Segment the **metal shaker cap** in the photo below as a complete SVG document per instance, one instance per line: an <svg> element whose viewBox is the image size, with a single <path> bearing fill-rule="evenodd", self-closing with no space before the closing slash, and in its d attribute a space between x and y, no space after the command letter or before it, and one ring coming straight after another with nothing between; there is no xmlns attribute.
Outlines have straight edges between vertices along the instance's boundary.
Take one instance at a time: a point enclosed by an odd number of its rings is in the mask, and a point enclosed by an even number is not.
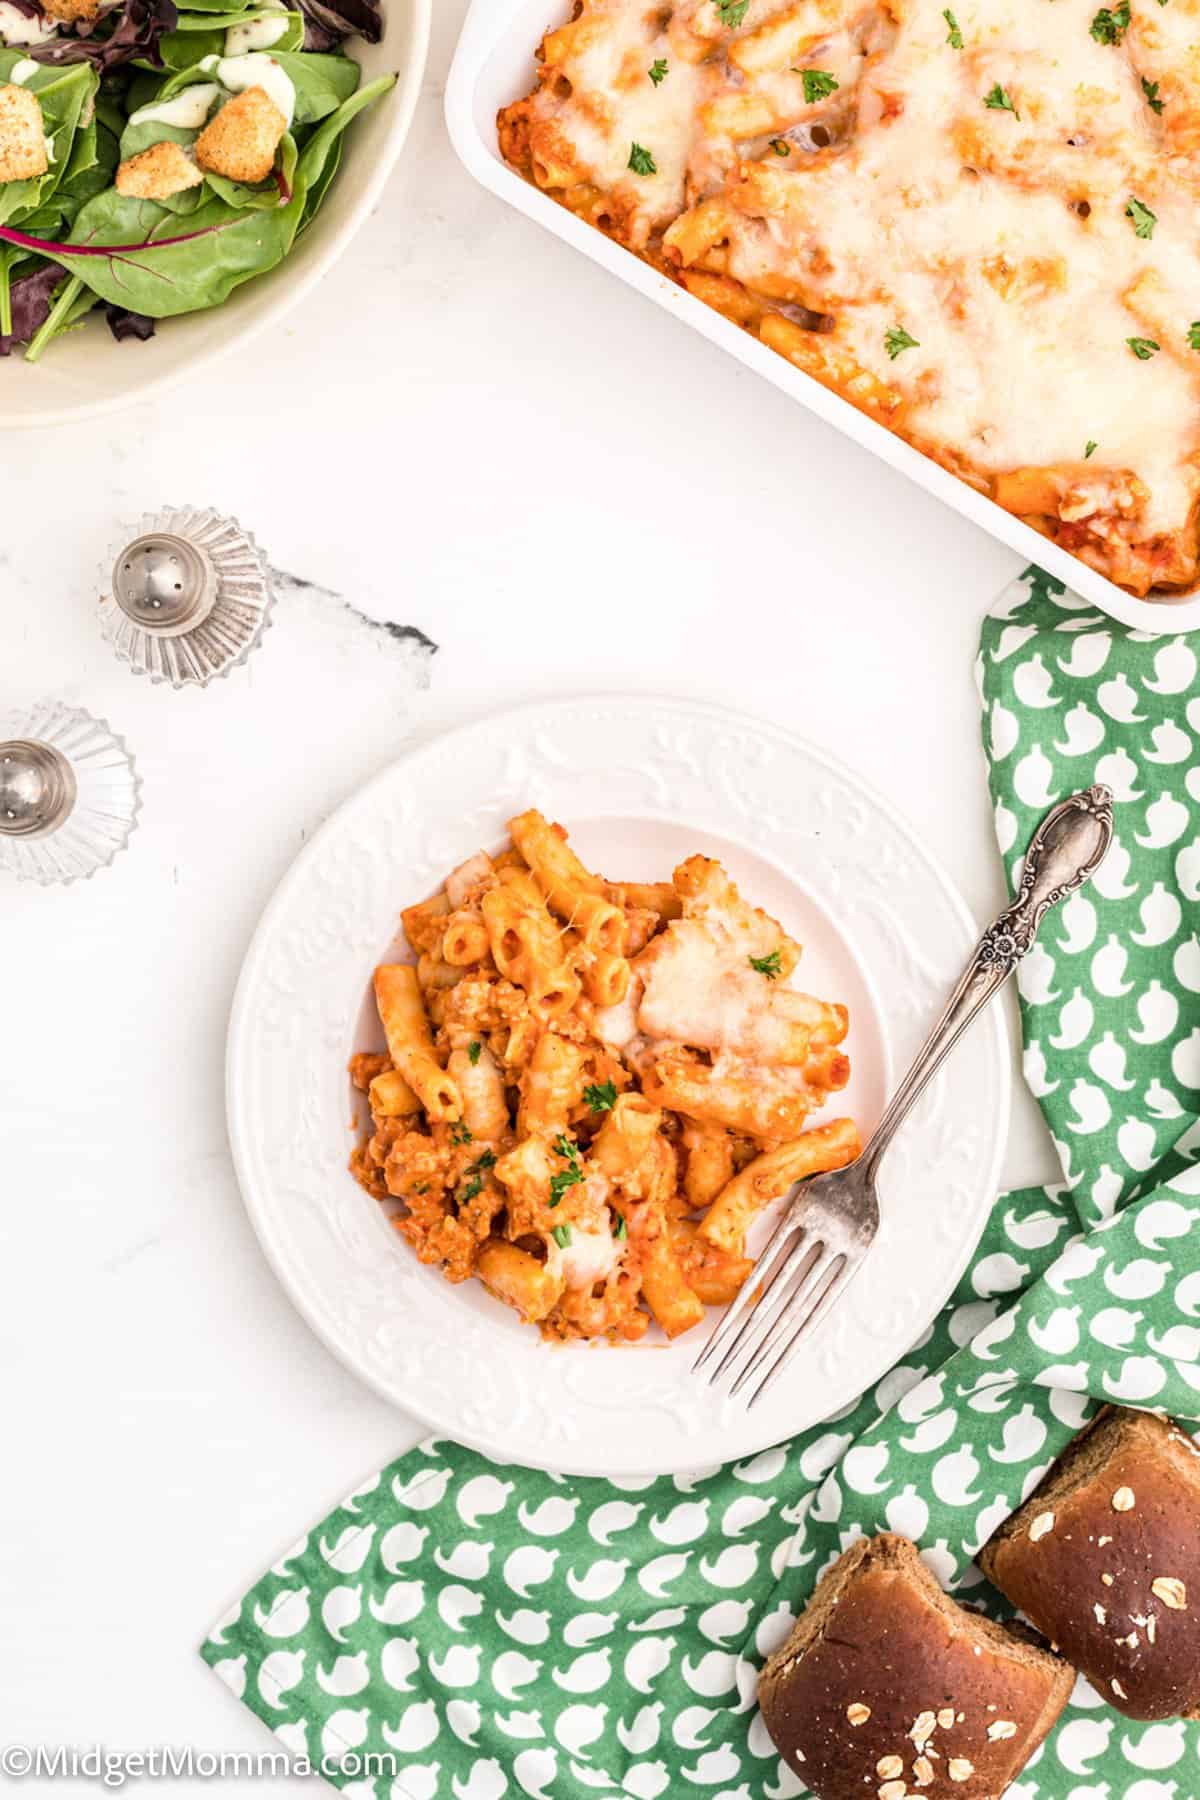
<svg viewBox="0 0 1200 1800"><path fill-rule="evenodd" d="M25 714L0 719L0 869L42 885L63 884L87 878L112 861L131 836L140 808L140 784L132 759L122 740L105 723L80 709L45 701Z"/></svg>
<svg viewBox="0 0 1200 1800"><path fill-rule="evenodd" d="M140 518L132 535L113 547L101 567L101 622L104 637L133 671L174 686L203 685L243 664L269 623L274 597L266 558L239 521L202 508L167 508Z"/></svg>

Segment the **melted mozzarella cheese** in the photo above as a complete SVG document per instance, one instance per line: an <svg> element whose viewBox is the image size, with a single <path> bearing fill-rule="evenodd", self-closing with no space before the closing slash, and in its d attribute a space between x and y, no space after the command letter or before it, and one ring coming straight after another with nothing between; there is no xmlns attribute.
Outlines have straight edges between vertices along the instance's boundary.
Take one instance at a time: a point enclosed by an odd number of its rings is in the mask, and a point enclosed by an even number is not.
<svg viewBox="0 0 1200 1800"><path fill-rule="evenodd" d="M620 1248L608 1230L583 1230L576 1226L571 1228L571 1241L558 1250L557 1263L568 1288L574 1290L589 1289L598 1283L606 1281L616 1267L620 1257Z"/></svg>
<svg viewBox="0 0 1200 1800"><path fill-rule="evenodd" d="M625 1048L633 1044L639 1035L638 1012L643 990L640 976L634 971L625 995L621 1001L608 1007L597 1009L594 1018L596 1034L601 1041L616 1048Z"/></svg>
<svg viewBox="0 0 1200 1800"><path fill-rule="evenodd" d="M582 97L604 96L602 105L589 98L569 109L569 133L579 161L587 166L596 185L620 197L631 211L633 241L643 244L652 229L674 219L687 201L685 185L692 142L697 136L696 106L709 77L701 65L680 60L666 34L647 25L648 11L641 5L613 7L606 29L585 45L570 73ZM639 175L630 165L635 144L649 153L655 169ZM660 59L668 64L668 75L657 85L649 79L649 68Z"/></svg>
<svg viewBox="0 0 1200 1800"><path fill-rule="evenodd" d="M804 103L795 69L738 51L771 19L803 9L777 0L753 0L739 32L698 48L695 34L712 29L700 0L679 0L668 28L638 0L584 0L584 46L565 63L570 86L541 88L532 115L562 134L591 179L635 208L613 228L636 249L688 210L725 199L725 226L713 254L696 248L697 267L726 273L769 305L823 315L833 323L829 341L898 397L898 430L980 486L1016 469L1078 469L1057 517L1065 524L1098 513L1136 544L1174 535L1192 542L1200 487L1200 358L1187 333L1200 314L1200 144L1192 143L1200 91L1193 3L1138 0L1128 33L1114 45L1093 38L1094 0L964 0L954 9L963 47L953 48L941 0L846 6L803 51L802 63L834 74L839 89L817 107ZM658 173L639 180L625 166L634 140L652 152ZM751 138L731 138L728 122L753 101L761 109ZM658 88L629 74L661 54L670 71ZM1138 236L1128 209L1135 198L1155 216L1150 234ZM916 342L891 356L888 335L898 328ZM1161 83L1162 113L1148 104L1147 77ZM1130 339L1158 346L1139 358ZM984 104L997 90L1010 104Z"/></svg>
<svg viewBox="0 0 1200 1800"><path fill-rule="evenodd" d="M825 1005L769 976L755 961L779 953L785 940L777 923L746 905L717 864L691 870L681 918L672 922L638 959L634 969L644 985L635 1023L645 1038L782 1064L805 1063L815 1031L820 1030L822 1042L844 1034L845 1020Z"/></svg>
<svg viewBox="0 0 1200 1800"><path fill-rule="evenodd" d="M757 1048L769 1032L771 987L762 974L754 972L737 940L705 923L686 918L673 922L644 965L645 989L636 1020L641 1031L650 1038L675 1041L699 1047Z"/></svg>

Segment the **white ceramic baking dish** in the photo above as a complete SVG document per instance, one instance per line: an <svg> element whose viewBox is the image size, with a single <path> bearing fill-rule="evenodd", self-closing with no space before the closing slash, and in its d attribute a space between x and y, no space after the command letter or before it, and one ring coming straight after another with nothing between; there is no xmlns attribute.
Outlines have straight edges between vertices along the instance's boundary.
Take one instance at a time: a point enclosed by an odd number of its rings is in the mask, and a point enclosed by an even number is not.
<svg viewBox="0 0 1200 1800"><path fill-rule="evenodd" d="M547 27L570 16L568 0L472 0L445 90L446 118L453 144L467 168L482 184L682 319L814 412L1018 552L1066 582L1073 590L1118 620L1149 631L1178 632L1200 628L1200 592L1178 600L1138 601L956 478L602 234L581 221L508 168L499 157L495 120L497 109L530 91L535 79L534 51Z"/></svg>
<svg viewBox="0 0 1200 1800"><path fill-rule="evenodd" d="M330 268L375 206L403 146L415 109L428 52L433 0L382 0L385 28L380 44L351 40L347 50L362 65L364 82L392 72L398 78L393 91L351 124L336 181L313 224L279 268L240 287L219 307L161 322L154 338L144 343L116 344L99 317L56 341L43 361L29 365L17 354L0 361L0 429L53 426L73 422L146 399L250 339L281 319Z"/></svg>

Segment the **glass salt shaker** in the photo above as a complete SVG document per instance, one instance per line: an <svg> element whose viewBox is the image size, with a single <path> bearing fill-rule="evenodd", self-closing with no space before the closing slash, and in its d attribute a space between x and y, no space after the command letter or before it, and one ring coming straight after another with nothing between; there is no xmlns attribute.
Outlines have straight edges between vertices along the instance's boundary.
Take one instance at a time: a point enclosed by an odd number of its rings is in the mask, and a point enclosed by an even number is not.
<svg viewBox="0 0 1200 1800"><path fill-rule="evenodd" d="M26 714L0 717L0 869L41 885L66 884L88 878L111 862L128 841L140 808L140 784L133 761L122 740L104 722L77 708L44 701Z"/></svg>
<svg viewBox="0 0 1200 1800"><path fill-rule="evenodd" d="M206 508L166 508L140 518L132 539L122 538L105 559L100 572L102 634L135 673L176 687L204 686L243 664L269 624L274 597L267 560L239 521Z"/></svg>

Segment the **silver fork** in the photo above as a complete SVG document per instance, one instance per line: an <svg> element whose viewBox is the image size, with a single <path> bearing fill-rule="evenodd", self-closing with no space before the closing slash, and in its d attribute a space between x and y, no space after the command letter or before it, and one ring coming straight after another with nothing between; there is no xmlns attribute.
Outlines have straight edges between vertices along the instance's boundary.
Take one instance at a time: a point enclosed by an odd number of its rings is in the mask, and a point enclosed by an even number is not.
<svg viewBox="0 0 1200 1800"><path fill-rule="evenodd" d="M1043 818L1028 846L1018 897L983 934L945 1007L860 1156L848 1167L795 1184L788 1194L783 1215L754 1268L694 1363L695 1371L719 1357L708 1378L710 1384L741 1362L730 1392L736 1395L768 1364L747 1405L752 1408L859 1271L878 1230L880 1218L876 1182L879 1166L899 1127L962 1034L1031 947L1046 912L1089 880L1107 853L1113 834L1112 794L1098 784L1059 803Z"/></svg>

